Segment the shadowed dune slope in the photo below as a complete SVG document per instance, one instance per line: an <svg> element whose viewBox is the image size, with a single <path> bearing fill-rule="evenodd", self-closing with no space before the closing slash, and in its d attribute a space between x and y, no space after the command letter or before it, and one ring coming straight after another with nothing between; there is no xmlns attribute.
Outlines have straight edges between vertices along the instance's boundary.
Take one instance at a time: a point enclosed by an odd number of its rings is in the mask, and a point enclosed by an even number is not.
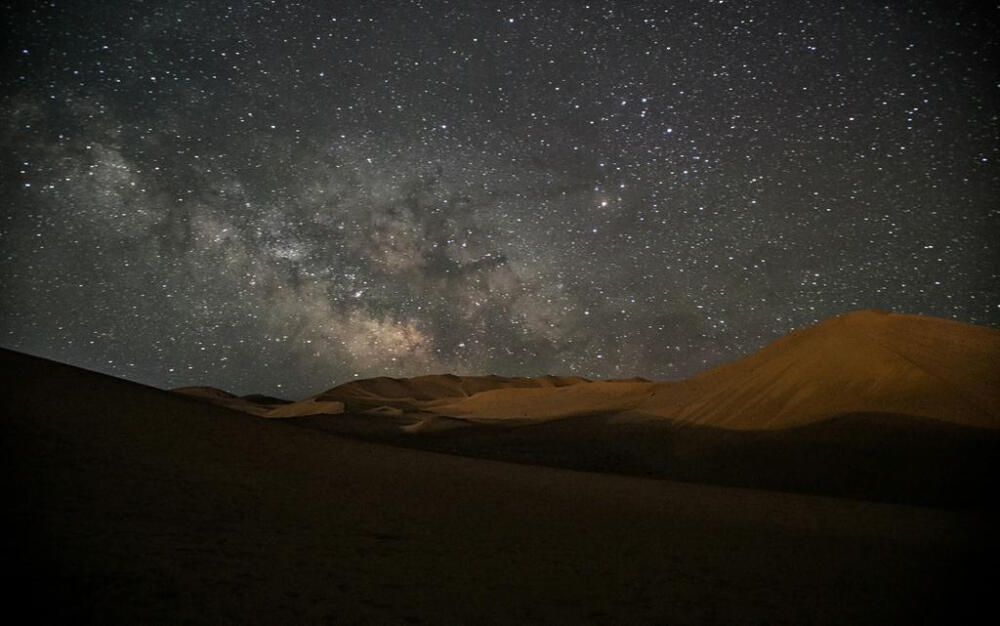
<svg viewBox="0 0 1000 626"><path fill-rule="evenodd" d="M732 624L969 622L984 610L991 579L980 574L998 558L994 518L982 514L650 480L472 459L348 440L295 424L365 418L347 415L294 421L259 419L188 398L15 353L0 351L2 413L0 490L6 528L0 539L8 611L40 623L164 624L399 623ZM572 418L537 424L555 440L566 439Z"/></svg>
<svg viewBox="0 0 1000 626"><path fill-rule="evenodd" d="M259 394L249 394L247 395L241 396L241 398L252 403L275 406L291 404L292 401L267 395Z"/></svg>
<svg viewBox="0 0 1000 626"><path fill-rule="evenodd" d="M265 416L273 406L264 403L255 401L252 397L240 397L220 389L206 386L189 386L170 390L175 394L195 399L219 406L259 416Z"/></svg>
<svg viewBox="0 0 1000 626"><path fill-rule="evenodd" d="M333 388L318 395L316 399L339 401L344 402L349 410L361 410L381 406L389 406L409 410L418 410L437 403L463 398L486 391L500 389L530 389L541 388L550 389L569 386L590 381L576 377L543 376L532 378L519 377L511 378L493 375L485 376L461 376L443 374L419 376L410 378L393 378L383 377L353 381Z"/></svg>
<svg viewBox="0 0 1000 626"><path fill-rule="evenodd" d="M195 386L172 389L171 393L260 417L275 418L286 418L319 415L334 415L344 412L344 404L338 401L328 400L316 397L298 402L293 402L258 394L252 394L239 397L216 388Z"/></svg>
<svg viewBox="0 0 1000 626"><path fill-rule="evenodd" d="M171 390L175 393L195 398L200 398L210 400L227 400L240 399L235 395L218 388L207 386L188 386L178 388Z"/></svg>
<svg viewBox="0 0 1000 626"><path fill-rule="evenodd" d="M448 417L391 416L374 419L368 415L323 416L294 421L295 425L396 445L498 460L734 486L933 506L1000 509L995 493L1000 445L1000 430L965 426L944 421L897 414L863 413L845 414L799 426L777 429L737 430L662 420L623 422L608 414L591 414L525 423L512 420L474 422Z"/></svg>

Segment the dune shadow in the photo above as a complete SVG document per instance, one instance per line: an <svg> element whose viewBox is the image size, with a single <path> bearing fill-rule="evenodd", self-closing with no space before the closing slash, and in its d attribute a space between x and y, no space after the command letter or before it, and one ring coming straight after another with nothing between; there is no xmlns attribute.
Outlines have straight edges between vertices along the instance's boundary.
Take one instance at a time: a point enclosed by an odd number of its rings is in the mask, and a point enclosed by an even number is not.
<svg viewBox="0 0 1000 626"><path fill-rule="evenodd" d="M921 505L996 509L992 477L1000 451L1000 432L906 415L879 413L854 413L834 416L805 426L774 430L740 431L670 422L617 423L611 415L594 414L524 425L466 423L446 429L413 428L419 417L376 418L356 415L320 416L288 420L289 424L378 442L466 456L580 470L625 474L732 486Z"/></svg>

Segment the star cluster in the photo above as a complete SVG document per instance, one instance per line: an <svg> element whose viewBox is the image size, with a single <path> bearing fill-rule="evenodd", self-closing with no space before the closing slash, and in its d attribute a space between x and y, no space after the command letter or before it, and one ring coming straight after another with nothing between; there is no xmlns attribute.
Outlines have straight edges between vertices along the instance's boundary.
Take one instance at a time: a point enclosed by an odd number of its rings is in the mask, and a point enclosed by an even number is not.
<svg viewBox="0 0 1000 626"><path fill-rule="evenodd" d="M442 372L677 378L745 354L790 330L851 309L880 308L1000 325L996 12L960 2L679 1L673 2L258 1L232 2L138 1L7 3L1 86L0 344L163 387L197 384L299 397L356 377Z"/></svg>

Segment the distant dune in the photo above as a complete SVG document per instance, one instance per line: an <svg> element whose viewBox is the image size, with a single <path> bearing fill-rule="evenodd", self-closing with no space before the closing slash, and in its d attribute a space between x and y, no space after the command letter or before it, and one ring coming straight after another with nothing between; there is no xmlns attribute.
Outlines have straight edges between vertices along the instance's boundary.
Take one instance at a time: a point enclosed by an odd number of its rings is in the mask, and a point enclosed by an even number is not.
<svg viewBox="0 0 1000 626"><path fill-rule="evenodd" d="M403 379L377 378L349 382L297 403L278 407L251 402L214 389L199 387L175 391L269 418L344 412L381 415L426 414L459 418L474 422L501 420L539 421L591 414L614 415L617 423L665 420L676 423L739 430L773 429L800 426L844 415L869 413L903 415L989 429L1000 429L1000 331L930 317L863 311L836 317L812 327L793 332L751 355L680 382L652 382L641 379L595 381L574 377L507 378L496 376L429 375Z"/></svg>
<svg viewBox="0 0 1000 626"><path fill-rule="evenodd" d="M521 388L489 390L451 402L424 406L427 410L441 415L464 418L473 421L487 421L513 419L536 421L596 413L618 413L636 408L657 388L671 385L667 383L595 381L570 387L525 389Z"/></svg>
<svg viewBox="0 0 1000 626"><path fill-rule="evenodd" d="M543 376L534 378L510 378L493 375L485 376L460 376L444 374L399 379L383 377L349 382L322 393L317 398L344 402L350 409L369 408L373 406L392 406L404 409L419 410L469 397L489 391L509 389L556 389L591 382L587 379L576 377Z"/></svg>
<svg viewBox="0 0 1000 626"><path fill-rule="evenodd" d="M172 392L176 394L189 397L234 410L262 417L275 418L301 417L315 415L333 415L344 412L344 406L342 402L310 398L299 402L292 402L257 394L252 394L240 397L216 388L201 386L175 388Z"/></svg>
<svg viewBox="0 0 1000 626"><path fill-rule="evenodd" d="M240 397L217 388L206 386L191 386L173 389L173 393L189 397L227 408L248 413L259 416L266 416L273 407L267 404L255 401L247 397Z"/></svg>
<svg viewBox="0 0 1000 626"><path fill-rule="evenodd" d="M370 414L393 415L408 411L432 411L435 406L449 403L487 391L503 389L554 389L591 381L577 377L542 376L534 378L490 376L461 376L442 374L403 378L381 377L350 382L298 402L267 402L268 397L256 394L240 397L217 388L198 386L176 388L172 392L263 417L291 417L319 414L337 414L345 411Z"/></svg>

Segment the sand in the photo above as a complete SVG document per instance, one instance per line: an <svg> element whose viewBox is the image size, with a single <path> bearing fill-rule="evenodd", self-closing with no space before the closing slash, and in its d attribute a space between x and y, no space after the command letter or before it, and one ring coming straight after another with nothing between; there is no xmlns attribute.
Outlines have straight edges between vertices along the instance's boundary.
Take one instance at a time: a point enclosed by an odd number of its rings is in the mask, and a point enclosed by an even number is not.
<svg viewBox="0 0 1000 626"><path fill-rule="evenodd" d="M272 421L55 363L3 351L3 472L5 587L10 612L44 621L120 623L595 623L697 623L846 624L944 620L961 623L984 611L993 580L981 573L996 562L998 547L993 513L937 509L702 485L475 459L356 441L300 425L306 423L395 418L348 415ZM571 423L557 419L536 426L550 428Z"/></svg>
<svg viewBox="0 0 1000 626"><path fill-rule="evenodd" d="M990 507L995 458L1000 458L1000 332L930 317L863 311L840 316L790 334L751 355L680 382L654 382L642 379L607 381L552 377L515 378L436 375L402 379L380 378L350 382L298 403L277 407L251 407L255 416L305 418L298 425L369 441L490 459L744 487L933 506ZM218 390L195 388L194 396L232 408L245 409L246 401Z"/></svg>
<svg viewBox="0 0 1000 626"><path fill-rule="evenodd" d="M1000 429L1000 331L931 317L864 311L835 317L813 327L796 331L746 358L727 364L666 388L657 388L635 411L632 417L665 418L694 424L743 430L800 426L839 415L865 412L907 415L984 428Z"/></svg>
<svg viewBox="0 0 1000 626"><path fill-rule="evenodd" d="M570 377L505 378L497 376L470 377L435 375L410 378L379 378L355 381L333 388L298 403L278 407L255 404L211 388L188 388L176 391L260 416L290 417L339 412L422 413L458 418L480 423L510 420L528 423L592 414L614 415L619 423L658 421L688 425L748 431L801 427L846 415L885 414L935 420L970 427L1000 429L1000 331L930 317L863 311L835 317L812 327L795 331L753 354L679 382L653 382L642 379L599 381Z"/></svg>
<svg viewBox="0 0 1000 626"><path fill-rule="evenodd" d="M297 402L285 401L267 396L255 394L239 397L220 389L204 386L173 388L173 394L192 398L219 406L261 417L272 418L287 418L317 415L336 415L344 412L344 403L316 397Z"/></svg>
<svg viewBox="0 0 1000 626"><path fill-rule="evenodd" d="M475 419L517 418L543 420L597 412L620 414L619 422L658 420L734 430L778 429L807 425L842 415L869 413L905 415L982 428L1000 429L1000 331L928 317L864 311L845 315L793 333L751 355L680 382L590 383L562 389L497 389L428 408L438 414Z"/></svg>

